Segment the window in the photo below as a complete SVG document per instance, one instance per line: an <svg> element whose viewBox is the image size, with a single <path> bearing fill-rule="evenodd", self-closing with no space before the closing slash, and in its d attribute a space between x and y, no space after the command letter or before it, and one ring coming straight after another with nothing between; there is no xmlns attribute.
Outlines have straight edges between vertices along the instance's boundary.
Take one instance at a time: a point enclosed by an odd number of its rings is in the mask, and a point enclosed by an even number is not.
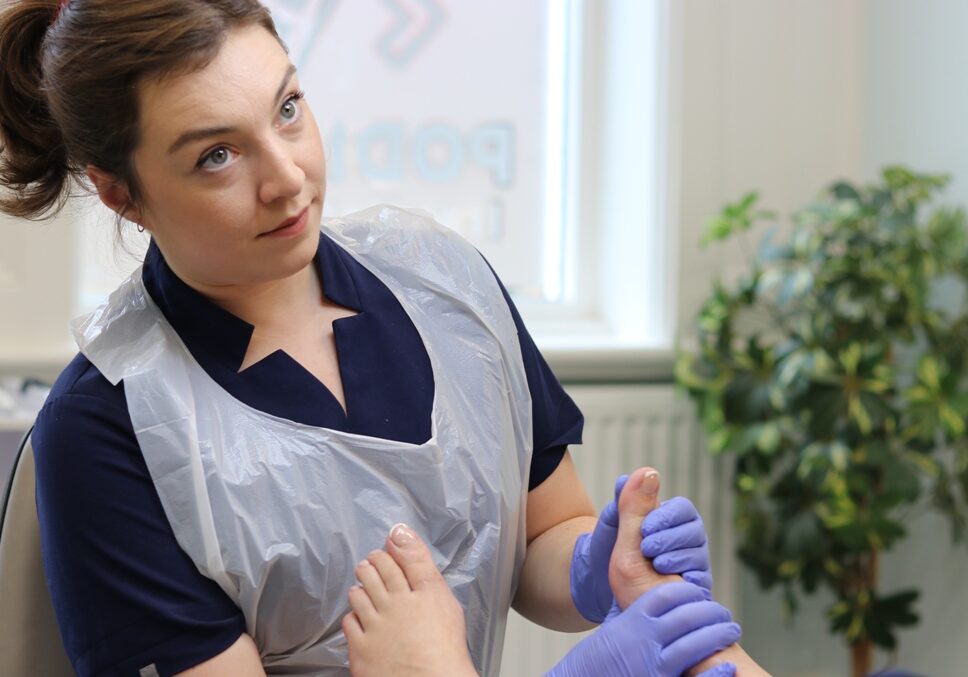
<svg viewBox="0 0 968 677"><path fill-rule="evenodd" d="M586 361L590 355L626 356L671 347L674 299L669 269L674 247L668 183L674 150L662 142L670 137L669 41L666 27L675 3L614 0L607 2L572 0L461 2L442 0L267 0L289 49L323 134L329 166L325 215L344 214L379 202L422 208L469 239L485 254L512 293L533 335L552 360ZM115 273L82 273L83 306L104 293ZM89 244L84 261L96 261Z"/></svg>

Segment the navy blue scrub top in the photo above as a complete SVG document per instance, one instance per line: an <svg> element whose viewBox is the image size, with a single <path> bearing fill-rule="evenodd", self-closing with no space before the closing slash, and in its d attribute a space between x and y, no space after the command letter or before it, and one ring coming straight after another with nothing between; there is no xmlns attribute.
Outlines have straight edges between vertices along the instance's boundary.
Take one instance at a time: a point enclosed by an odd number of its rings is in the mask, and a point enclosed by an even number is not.
<svg viewBox="0 0 968 677"><path fill-rule="evenodd" d="M32 437L37 467L37 501L46 576L68 656L79 676L138 675L140 669L153 663L162 677L183 671L223 652L245 631L244 617L216 583L202 575L176 542L138 446L127 409L123 385L113 386L79 353L60 376L38 418ZM323 234L315 260L326 298L359 313L333 323L346 406L346 412L324 385L281 350L239 373L253 327L200 295L174 275L154 243L149 248L142 275L147 290L203 369L235 398L261 411L310 425L418 444L429 439L434 385L430 362L416 329L392 293L375 276ZM544 361L502 285L517 328L533 405L534 450L528 489L536 487L556 469L568 445L581 443L583 417Z"/></svg>

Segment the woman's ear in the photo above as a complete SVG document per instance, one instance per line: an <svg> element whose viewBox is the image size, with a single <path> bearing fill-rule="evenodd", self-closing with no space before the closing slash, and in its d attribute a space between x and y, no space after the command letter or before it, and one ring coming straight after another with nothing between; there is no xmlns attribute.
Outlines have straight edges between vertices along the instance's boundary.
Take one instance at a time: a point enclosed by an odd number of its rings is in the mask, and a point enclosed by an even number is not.
<svg viewBox="0 0 968 677"><path fill-rule="evenodd" d="M89 164L85 172L89 180L96 190L102 203L125 219L144 227L141 211L133 207L128 187L114 175Z"/></svg>

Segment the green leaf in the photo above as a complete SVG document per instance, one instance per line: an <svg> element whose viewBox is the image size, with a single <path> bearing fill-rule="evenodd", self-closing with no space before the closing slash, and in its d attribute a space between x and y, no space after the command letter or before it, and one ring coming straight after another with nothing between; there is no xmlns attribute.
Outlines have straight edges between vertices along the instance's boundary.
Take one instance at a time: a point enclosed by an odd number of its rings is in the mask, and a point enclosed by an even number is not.
<svg viewBox="0 0 968 677"><path fill-rule="evenodd" d="M848 399L848 410L850 418L857 426L863 436L870 433L873 425L870 414L868 410L860 398L855 397Z"/></svg>
<svg viewBox="0 0 968 677"><path fill-rule="evenodd" d="M920 382L925 385L929 392L936 392L940 390L941 374L942 372L938 360L931 355L925 355L920 361L918 365L917 374Z"/></svg>
<svg viewBox="0 0 968 677"><path fill-rule="evenodd" d="M809 511L800 511L788 521L782 535L783 551L787 558L792 560L813 555L823 543L823 532L822 525L815 514Z"/></svg>
<svg viewBox="0 0 968 677"><path fill-rule="evenodd" d="M779 425L775 423L765 423L760 426L755 442L757 449L765 453L770 454L774 453L779 447L781 436Z"/></svg>
<svg viewBox="0 0 968 677"><path fill-rule="evenodd" d="M725 240L734 235L735 225L735 221L722 216L710 217L707 222L704 234L700 241L700 245L704 247L713 242Z"/></svg>
<svg viewBox="0 0 968 677"><path fill-rule="evenodd" d="M751 191L742 198L738 204L741 213L747 213L756 202L759 196L756 191Z"/></svg>
<svg viewBox="0 0 968 677"><path fill-rule="evenodd" d="M827 445L827 452L834 468L840 472L844 472L847 470L849 455L849 449L841 442L837 441Z"/></svg>
<svg viewBox="0 0 968 677"><path fill-rule="evenodd" d="M834 197L840 200L849 200L860 203L861 199L860 194L855 187L848 183L843 181L833 184L830 190Z"/></svg>
<svg viewBox="0 0 968 677"><path fill-rule="evenodd" d="M715 454L722 453L728 449L733 438L732 433L729 428L721 428L713 433L709 440L709 449Z"/></svg>
<svg viewBox="0 0 968 677"><path fill-rule="evenodd" d="M724 410L727 420L738 423L756 423L772 416L773 412L770 400L770 393L771 387L770 374L765 372L744 370L736 373L732 380L726 385L723 392L724 404Z"/></svg>
<svg viewBox="0 0 968 677"><path fill-rule="evenodd" d="M737 479L737 488L741 491L751 493L755 491L757 487L757 482L755 478L749 475L745 474L739 476Z"/></svg>
<svg viewBox="0 0 968 677"><path fill-rule="evenodd" d="M888 650L894 649L897 644L895 629L916 624L920 617L911 609L919 594L917 591L906 591L886 597L874 597L864 613L864 631L874 644Z"/></svg>
<svg viewBox="0 0 968 677"><path fill-rule="evenodd" d="M703 247L710 243L727 239L735 234L744 232L750 228L755 217L749 212L759 197L756 192L747 193L738 203L728 204L723 208L720 214L707 220L705 231L700 243Z"/></svg>
<svg viewBox="0 0 968 677"><path fill-rule="evenodd" d="M891 619L892 623L901 626L910 626L916 624L919 619L918 614L913 611L912 607L920 595L918 590L907 590L885 597L881 597L876 600L872 610L882 614Z"/></svg>

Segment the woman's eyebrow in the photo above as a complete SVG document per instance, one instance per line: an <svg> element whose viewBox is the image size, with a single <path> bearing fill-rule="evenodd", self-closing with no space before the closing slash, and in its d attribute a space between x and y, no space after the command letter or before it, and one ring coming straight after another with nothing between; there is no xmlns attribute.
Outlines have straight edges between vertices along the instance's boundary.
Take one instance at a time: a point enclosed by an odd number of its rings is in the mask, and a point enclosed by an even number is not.
<svg viewBox="0 0 968 677"><path fill-rule="evenodd" d="M230 133L235 131L236 127L214 127L212 128L205 128L187 131L180 135L176 141L169 147L168 154L173 154L185 145L191 142L213 136L218 136Z"/></svg>
<svg viewBox="0 0 968 677"><path fill-rule="evenodd" d="M278 102L283 95L290 81L295 74L297 69L293 64L290 64L287 69L282 79L282 81L275 95L274 102Z"/></svg>
<svg viewBox="0 0 968 677"><path fill-rule="evenodd" d="M184 132L172 143L168 150L168 154L173 154L188 143L210 137L224 135L235 131L236 127L232 127L220 126L222 127L201 128ZM290 81L296 72L296 67L290 64L285 73L273 101L276 102L281 98Z"/></svg>

